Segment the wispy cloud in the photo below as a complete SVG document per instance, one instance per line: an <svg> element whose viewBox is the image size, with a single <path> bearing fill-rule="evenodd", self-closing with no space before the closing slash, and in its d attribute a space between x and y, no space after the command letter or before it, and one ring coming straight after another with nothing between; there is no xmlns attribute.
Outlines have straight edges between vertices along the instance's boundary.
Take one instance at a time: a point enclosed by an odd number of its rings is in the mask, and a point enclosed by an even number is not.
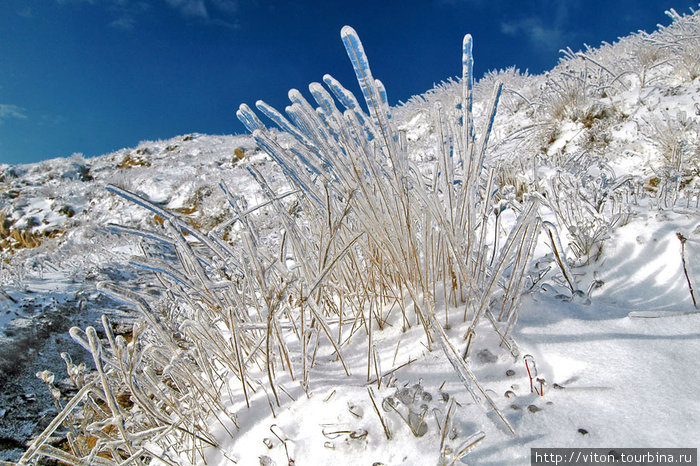
<svg viewBox="0 0 700 466"><path fill-rule="evenodd" d="M179 11L184 17L191 17L208 18L209 14L204 0L166 0L167 3L173 8Z"/></svg>
<svg viewBox="0 0 700 466"><path fill-rule="evenodd" d="M115 28L125 30L133 30L136 26L144 12L152 8L157 9L159 2L162 7L175 9L185 19L197 19L222 26L235 27L233 16L238 10L238 0L161 0L157 2L148 2L144 0L56 0L60 5L77 4L86 4L105 7L115 18L109 25Z"/></svg>
<svg viewBox="0 0 700 466"><path fill-rule="evenodd" d="M0 104L0 123L10 119L26 119L25 109L15 105L7 104Z"/></svg>
<svg viewBox="0 0 700 466"><path fill-rule="evenodd" d="M32 18L33 16L33 11L31 7L26 7L17 11L17 13L20 17L27 18Z"/></svg>
<svg viewBox="0 0 700 466"><path fill-rule="evenodd" d="M150 8L149 4L143 1L119 0L109 0L112 2L108 7L109 11L116 17L110 24L111 27L128 31L133 30L138 22L138 18Z"/></svg>
<svg viewBox="0 0 700 466"><path fill-rule="evenodd" d="M501 32L507 35L514 36L525 36L531 43L539 48L544 49L560 48L566 37L565 32L558 26L554 24L544 25L539 17L530 17L514 21L502 22L500 26Z"/></svg>
<svg viewBox="0 0 700 466"><path fill-rule="evenodd" d="M237 12L238 8L238 0L166 0L169 6L177 10L185 17L196 17L194 18L221 20L220 15L231 15Z"/></svg>
<svg viewBox="0 0 700 466"><path fill-rule="evenodd" d="M435 3L438 5L455 6L466 5L474 7L482 7L488 4L488 0L435 0Z"/></svg>
<svg viewBox="0 0 700 466"><path fill-rule="evenodd" d="M238 0L211 0L213 7L225 13L232 14L237 12L238 8Z"/></svg>
<svg viewBox="0 0 700 466"><path fill-rule="evenodd" d="M572 34L567 30L566 26L571 15L571 9L577 9L580 2L573 0L552 2L548 0L539 1L537 11L546 12L546 16L535 14L528 16L508 20L500 22L500 29L503 34L514 36L522 36L526 38L536 47L543 50L561 49L567 42L572 40Z"/></svg>
<svg viewBox="0 0 700 466"><path fill-rule="evenodd" d="M122 15L112 21L109 25L114 28L123 30L130 31L134 29L136 24L136 18L132 15Z"/></svg>

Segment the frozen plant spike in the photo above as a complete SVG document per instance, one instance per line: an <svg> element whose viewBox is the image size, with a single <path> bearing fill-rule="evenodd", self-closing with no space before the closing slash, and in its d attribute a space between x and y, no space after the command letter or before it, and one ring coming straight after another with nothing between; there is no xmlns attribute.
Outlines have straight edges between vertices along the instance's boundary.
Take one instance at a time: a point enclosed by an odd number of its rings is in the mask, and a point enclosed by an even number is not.
<svg viewBox="0 0 700 466"><path fill-rule="evenodd" d="M256 101L256 108L276 124L283 130L294 136L299 141L305 144L304 137L286 118L273 107L261 100Z"/></svg>
<svg viewBox="0 0 700 466"><path fill-rule="evenodd" d="M172 214L144 199L138 195L118 186L110 184L106 186L106 190L147 209L166 220L171 218Z"/></svg>
<svg viewBox="0 0 700 466"><path fill-rule="evenodd" d="M485 433L480 431L468 437L465 441L463 441L457 449L457 451L453 458L448 465L451 466L455 464L471 451L477 444L485 438Z"/></svg>
<svg viewBox="0 0 700 466"><path fill-rule="evenodd" d="M556 226L547 221L543 221L542 223L551 246L557 263L573 295L577 288L572 274L569 268L568 262L561 244Z"/></svg>
<svg viewBox="0 0 700 466"><path fill-rule="evenodd" d="M494 90L494 95L493 95L491 108L489 112L489 117L487 126L484 132L483 139L480 151L479 162L478 168L483 166L490 135L492 131L497 111L498 105L503 89L503 83L498 82Z"/></svg>
<svg viewBox="0 0 700 466"><path fill-rule="evenodd" d="M154 232L146 231L138 229L120 225L112 223L108 223L107 227L111 232L118 233L125 233L134 235L139 236L151 240L170 245L174 245L173 240L163 235Z"/></svg>
<svg viewBox="0 0 700 466"><path fill-rule="evenodd" d="M333 117L337 119L340 114L332 98L319 82L309 83L309 90L312 95L327 117Z"/></svg>
<svg viewBox="0 0 700 466"><path fill-rule="evenodd" d="M379 103L378 94L376 91L375 84L363 46L355 30L349 26L344 26L341 30L341 37L355 72L359 84L369 110L377 115L379 111Z"/></svg>
<svg viewBox="0 0 700 466"><path fill-rule="evenodd" d="M393 132L390 131L387 115L390 115L389 107L384 105L375 81L372 75L364 49L358 35L352 27L348 26L344 26L341 31L341 36L347 52L354 69L357 79L366 102L369 112L374 116L375 122L381 133L386 147L391 153L395 153L394 148L394 143Z"/></svg>
<svg viewBox="0 0 700 466"><path fill-rule="evenodd" d="M462 90L463 94L462 111L462 123L464 134L464 144L465 150L474 140L474 133L472 117L473 99L473 86L474 82L473 73L473 40L471 34L466 34L463 39L462 54Z"/></svg>
<svg viewBox="0 0 700 466"><path fill-rule="evenodd" d="M503 423L511 434L517 436L515 430L505 417L485 390L478 382L475 376L466 363L459 355L454 347L450 342L448 337L433 315L430 319L430 326L435 336L448 360L476 403L483 408L484 404L481 397L485 400L492 410Z"/></svg>
<svg viewBox="0 0 700 466"><path fill-rule="evenodd" d="M241 104L238 111L236 113L237 117L250 133L252 133L256 130L266 129L264 125L261 121L250 108L247 104Z"/></svg>
<svg viewBox="0 0 700 466"><path fill-rule="evenodd" d="M346 111L354 112L356 118L359 123L359 126L363 128L367 138L367 141L371 141L375 139L374 129L370 123L368 118L361 109L353 93L345 88L334 78L331 75L327 74L322 78L324 82L342 105L346 108Z"/></svg>

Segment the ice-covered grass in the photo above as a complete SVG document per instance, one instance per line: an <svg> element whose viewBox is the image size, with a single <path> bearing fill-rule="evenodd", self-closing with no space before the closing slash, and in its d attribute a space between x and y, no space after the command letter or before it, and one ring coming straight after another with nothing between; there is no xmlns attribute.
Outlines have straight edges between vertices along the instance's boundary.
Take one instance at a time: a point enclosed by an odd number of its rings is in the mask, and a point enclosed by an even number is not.
<svg viewBox="0 0 700 466"><path fill-rule="evenodd" d="M183 162L183 178L157 175L143 188L123 174L105 188L134 205L129 214L99 215L99 221L121 235L132 266L155 273L154 279L103 283L101 289L136 308L140 316L129 334L115 335L107 318L99 330L73 328L70 335L92 354L97 371L90 373L68 365L79 392L25 454L25 462L43 455L74 463L140 462L222 464L348 463L415 464L527 464L530 447L639 447L697 446L699 406L693 391L695 355L700 345L693 295L700 230L698 222L697 77L687 50L694 47L699 15L674 16L674 24L651 35L639 34L582 54L567 52L561 66L542 78L509 71L489 74L477 87L471 83L471 38L464 39L463 77L393 110L386 103L384 86L373 78L361 42L350 27L340 33L356 72L366 107L329 75L309 88L318 109L293 89L285 116L260 101L255 107L283 131L268 129L246 105L238 112L267 156L227 162L236 169L214 190L212 180ZM146 174L177 161L175 144L138 148L128 169ZM59 450L48 441L62 420L70 429L68 449ZM192 151L214 150L212 145L189 144ZM19 206L29 213L41 201ZM125 153L112 160L124 165Z"/></svg>

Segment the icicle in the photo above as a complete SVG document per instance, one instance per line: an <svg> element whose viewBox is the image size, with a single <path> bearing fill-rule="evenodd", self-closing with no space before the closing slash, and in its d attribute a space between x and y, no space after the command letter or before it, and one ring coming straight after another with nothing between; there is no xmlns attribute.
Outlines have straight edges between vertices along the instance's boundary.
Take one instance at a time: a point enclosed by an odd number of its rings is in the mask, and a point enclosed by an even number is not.
<svg viewBox="0 0 700 466"><path fill-rule="evenodd" d="M328 118L334 118L338 122L340 114L332 98L320 83L313 83L309 84L309 90L312 95L319 106L321 107Z"/></svg>
<svg viewBox="0 0 700 466"><path fill-rule="evenodd" d="M317 147L317 155L323 162L327 166L333 166L332 162L327 157L338 154L335 144L330 143L328 131L329 128L322 117L296 89L289 90L289 99L293 102L292 109L299 119L303 121ZM332 142L336 142L335 137Z"/></svg>
<svg viewBox="0 0 700 466"><path fill-rule="evenodd" d="M336 80L330 75L326 74L323 79L326 84L336 97L346 109L354 112L361 127L363 127L367 135L368 142L375 139L374 129L370 123L369 125L369 120L360 107L354 95L346 89Z"/></svg>
<svg viewBox="0 0 700 466"><path fill-rule="evenodd" d="M110 184L105 187L106 190L147 209L166 220L171 218L172 214L139 196L138 195L127 190L111 184Z"/></svg>
<svg viewBox="0 0 700 466"><path fill-rule="evenodd" d="M382 105L386 112L387 119L391 119L392 117L388 100L388 97L386 89L382 82L378 79L375 79L375 85L377 89L380 99Z"/></svg>
<svg viewBox="0 0 700 466"><path fill-rule="evenodd" d="M240 104L238 112L237 110L236 115L240 121L241 121L248 131L252 133L256 130L261 129L265 129L264 125L250 108L250 107L245 104Z"/></svg>
<svg viewBox="0 0 700 466"><path fill-rule="evenodd" d="M298 104L303 110L303 111L314 123L318 123L315 119L315 113L312 106L309 103L298 90L294 89L290 89L288 93L288 97L293 104Z"/></svg>
<svg viewBox="0 0 700 466"><path fill-rule="evenodd" d="M548 221L545 221L541 223L546 232L557 263L568 285L573 297L573 295L577 289L576 283L573 275L570 270L567 259L560 241L558 230L555 225Z"/></svg>
<svg viewBox="0 0 700 466"><path fill-rule="evenodd" d="M317 175L321 175L322 173L316 166L309 161L309 159L298 150L294 148L290 148L290 152L291 152L307 167L309 171Z"/></svg>
<svg viewBox="0 0 700 466"><path fill-rule="evenodd" d="M253 137L258 145L260 147L278 163L286 175L316 202L321 206L323 206L323 202L314 195L308 184L301 180L296 170L278 155L284 152L284 149L265 135L260 129L253 132Z"/></svg>
<svg viewBox="0 0 700 466"><path fill-rule="evenodd" d="M128 260L130 264L146 270L166 275L191 290L196 290L197 288L194 283L190 281L187 277L164 262L156 259L145 260L144 258L135 256Z"/></svg>
<svg viewBox="0 0 700 466"><path fill-rule="evenodd" d="M349 26L344 26L341 31L341 36L347 52L354 69L355 73L370 114L374 112L378 118L379 112L379 99L375 84L363 46L355 30Z"/></svg>
<svg viewBox="0 0 700 466"><path fill-rule="evenodd" d="M298 104L291 104L293 105L285 107L285 111L292 120L296 126L306 138L310 141L314 141L315 139L310 128L313 126L309 124L302 118L303 111ZM313 143L309 143L309 146L317 150Z"/></svg>
<svg viewBox="0 0 700 466"><path fill-rule="evenodd" d="M499 102L503 87L503 83L499 82L496 86L493 97L487 125L483 135L483 139L480 151L478 169L480 170L483 166L489 138L493 127Z"/></svg>
<svg viewBox="0 0 700 466"><path fill-rule="evenodd" d="M303 143L305 143L303 140L304 138L302 134L298 132L296 128L280 113L274 108L261 100L256 101L256 108L276 124L284 131L294 136L298 140Z"/></svg>
<svg viewBox="0 0 700 466"><path fill-rule="evenodd" d="M341 31L341 36L347 52L354 69L357 79L366 102L369 113L374 116L374 121L377 127L382 134L386 147L391 153L395 154L395 132L390 127L386 112L382 107L382 101L374 79L371 72L368 61L361 42L355 30L349 26L344 26Z"/></svg>
<svg viewBox="0 0 700 466"><path fill-rule="evenodd" d="M140 230L135 228L128 227L112 223L108 223L107 228L111 231L115 233L125 233L135 235L141 237L170 245L174 245L174 241L166 236L153 232Z"/></svg>
<svg viewBox="0 0 700 466"><path fill-rule="evenodd" d="M464 145L465 151L475 139L472 117L473 103L473 85L474 81L473 74L473 56L472 52L473 44L472 35L466 34L463 39L462 56L462 78L463 100L462 104L463 122L463 128L465 132L465 141Z"/></svg>

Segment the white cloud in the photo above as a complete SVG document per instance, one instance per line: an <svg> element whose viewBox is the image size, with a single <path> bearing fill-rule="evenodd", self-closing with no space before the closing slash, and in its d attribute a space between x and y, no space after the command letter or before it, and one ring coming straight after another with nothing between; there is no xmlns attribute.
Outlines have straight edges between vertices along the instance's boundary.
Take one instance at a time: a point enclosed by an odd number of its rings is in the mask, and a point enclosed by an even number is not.
<svg viewBox="0 0 700 466"><path fill-rule="evenodd" d="M230 28L236 28L237 25L233 16L238 11L238 0L165 0L169 6L179 11L182 16L186 18L193 18L203 20L209 24Z"/></svg>
<svg viewBox="0 0 700 466"><path fill-rule="evenodd" d="M215 24L231 27L236 26L230 21L238 9L239 0L161 0L160 4L173 9L180 13L183 17L199 19ZM124 30L133 30L136 26L141 15L150 8L159 8L154 3L141 0L54 0L61 5L72 4L88 4L96 6L101 6L111 13L115 19L111 21L110 26L116 28Z"/></svg>
<svg viewBox="0 0 700 466"><path fill-rule="evenodd" d="M557 50L564 47L566 43L573 39L574 34L567 29L570 19L582 5L581 1L577 0L558 1L546 0L534 1L535 11L546 12L546 17L535 14L501 22L500 29L503 34L514 36L522 36L528 39L534 46L544 50Z"/></svg>
<svg viewBox="0 0 700 466"><path fill-rule="evenodd" d="M554 48L560 48L565 35L563 31L558 26L554 25L547 26L543 25L540 18L532 17L525 18L515 21L502 22L500 26L501 32L507 35L514 36L525 36L535 45L543 49Z"/></svg>
<svg viewBox="0 0 700 466"><path fill-rule="evenodd" d="M215 8L226 14L231 14L235 13L238 9L238 0L211 0L210 2L213 6Z"/></svg>
<svg viewBox="0 0 700 466"><path fill-rule="evenodd" d="M135 27L139 16L151 7L148 3L141 1L119 0L111 0L111 4L109 7L109 11L116 17L110 24L111 27L128 31L133 30Z"/></svg>
<svg viewBox="0 0 700 466"><path fill-rule="evenodd" d="M24 109L15 105L7 104L0 104L0 124L5 120L12 119L26 119L27 117Z"/></svg>
<svg viewBox="0 0 700 466"><path fill-rule="evenodd" d="M177 9L182 14L187 17L209 18L209 14L204 0L166 0L167 3L173 8Z"/></svg>
<svg viewBox="0 0 700 466"><path fill-rule="evenodd" d="M129 31L134 29L136 22L136 18L131 15L121 15L110 23L110 26L115 28Z"/></svg>
<svg viewBox="0 0 700 466"><path fill-rule="evenodd" d="M165 0L169 5L179 11L184 17L193 17L207 19L212 19L212 13L217 17L216 13L230 15L236 12L238 8L238 0Z"/></svg>
<svg viewBox="0 0 700 466"><path fill-rule="evenodd" d="M17 11L18 15L24 18L32 18L33 16L33 11L31 7L26 7Z"/></svg>

